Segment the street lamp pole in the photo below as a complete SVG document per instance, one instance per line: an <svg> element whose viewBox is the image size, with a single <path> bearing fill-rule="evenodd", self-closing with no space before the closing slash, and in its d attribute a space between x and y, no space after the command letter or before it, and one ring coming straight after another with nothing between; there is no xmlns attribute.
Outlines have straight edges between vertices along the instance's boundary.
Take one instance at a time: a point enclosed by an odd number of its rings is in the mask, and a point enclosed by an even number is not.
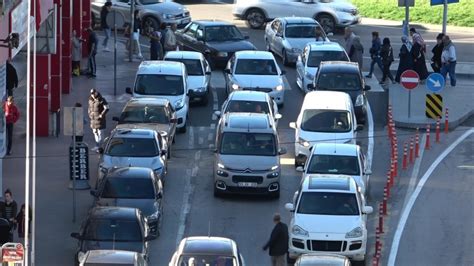
<svg viewBox="0 0 474 266"><path fill-rule="evenodd" d="M27 45L27 64L26 99L26 131L25 164L25 208L24 249L24 265L29 265L30 254L29 237L29 225L30 215L29 211L30 205L29 195L30 189L30 166L29 162L30 156L30 111L31 81L31 24L28 16L27 27L27 34L28 38ZM31 1L27 1L27 7L28 13L26 14L31 14Z"/></svg>
<svg viewBox="0 0 474 266"><path fill-rule="evenodd" d="M442 29L442 33L446 35L447 21L448 5L448 0L444 0L443 6L444 4L443 13L443 18Z"/></svg>

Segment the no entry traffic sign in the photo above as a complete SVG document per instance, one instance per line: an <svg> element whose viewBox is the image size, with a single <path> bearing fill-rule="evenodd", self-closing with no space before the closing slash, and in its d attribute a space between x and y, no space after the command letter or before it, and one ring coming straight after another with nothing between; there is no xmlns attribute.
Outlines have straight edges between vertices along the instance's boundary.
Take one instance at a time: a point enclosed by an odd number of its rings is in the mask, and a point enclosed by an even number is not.
<svg viewBox="0 0 474 266"><path fill-rule="evenodd" d="M419 76L415 71L411 70L405 70L401 75L401 82L400 82L403 87L409 90L413 89L417 87L419 82Z"/></svg>

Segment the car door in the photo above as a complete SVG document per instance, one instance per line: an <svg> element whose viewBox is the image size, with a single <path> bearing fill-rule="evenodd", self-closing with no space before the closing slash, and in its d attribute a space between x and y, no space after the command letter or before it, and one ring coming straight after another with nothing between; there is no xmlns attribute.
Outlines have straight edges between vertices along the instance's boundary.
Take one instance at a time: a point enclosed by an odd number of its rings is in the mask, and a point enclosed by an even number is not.
<svg viewBox="0 0 474 266"><path fill-rule="evenodd" d="M205 88L209 88L211 77L211 73L212 71L209 64L206 59L202 59L201 64L203 68L203 70L205 74L205 84L207 87Z"/></svg>
<svg viewBox="0 0 474 266"><path fill-rule="evenodd" d="M195 23L191 23L189 26L185 28L181 34L179 34L179 38L177 38L179 43L183 49L183 50L187 50L194 51L194 46L195 48L197 40L196 42L195 36L197 29L199 25Z"/></svg>
<svg viewBox="0 0 474 266"><path fill-rule="evenodd" d="M171 109L171 104L167 104L164 109L165 111L165 113L170 124L169 125L170 128L169 133L169 138L171 141L168 145L170 146L172 142L174 142L175 135L176 131L176 126L177 122L176 120L176 116L172 108ZM172 122L173 121L175 122Z"/></svg>
<svg viewBox="0 0 474 266"><path fill-rule="evenodd" d="M304 79L307 58L309 53L309 46L305 46L305 47L302 53L298 58L296 64L297 81L300 80L301 82L301 86L304 91L304 88L305 90L303 81Z"/></svg>
<svg viewBox="0 0 474 266"><path fill-rule="evenodd" d="M368 166L366 162L364 154L360 151L359 152L359 158L361 169L360 169L362 177L363 177L364 184L366 185L366 189L368 188L369 184L368 185L369 179L369 175L370 171L368 171Z"/></svg>
<svg viewBox="0 0 474 266"><path fill-rule="evenodd" d="M281 56L283 56L283 48L284 32L284 23L278 23L276 30L276 31L273 42L273 51Z"/></svg>
<svg viewBox="0 0 474 266"><path fill-rule="evenodd" d="M233 74L235 63L235 55L231 57L231 58L227 64L226 69L224 72L224 73L226 88L227 93L229 94L232 92L232 88L229 86L233 85L231 83L233 79L232 73ZM227 72L229 73L226 73Z"/></svg>
<svg viewBox="0 0 474 266"><path fill-rule="evenodd" d="M271 50L269 51L273 51L274 44L274 40L276 32L277 26L280 22L278 19L276 19L267 27L266 28L266 35L265 33L266 40L267 44L268 42L268 48Z"/></svg>

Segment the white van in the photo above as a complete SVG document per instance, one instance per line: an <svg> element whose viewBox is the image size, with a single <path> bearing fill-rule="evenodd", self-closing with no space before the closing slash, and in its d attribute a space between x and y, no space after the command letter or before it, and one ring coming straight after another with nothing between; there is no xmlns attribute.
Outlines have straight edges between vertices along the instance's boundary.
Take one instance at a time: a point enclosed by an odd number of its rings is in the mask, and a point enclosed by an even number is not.
<svg viewBox="0 0 474 266"><path fill-rule="evenodd" d="M185 65L181 62L165 61L143 61L140 65L137 72L134 88L126 88L126 92L133 95L133 97L158 97L168 99L171 103L176 112L177 120L177 127L180 132L186 132L186 122L188 114L189 106L188 78Z"/></svg>
<svg viewBox="0 0 474 266"><path fill-rule="evenodd" d="M343 92L329 91L313 91L306 94L302 107L296 122L292 122L288 125L295 130L295 166L303 165L310 154L310 147L319 142L326 142L347 143L356 144L357 131L363 128L357 125L355 114L351 99L349 95Z"/></svg>

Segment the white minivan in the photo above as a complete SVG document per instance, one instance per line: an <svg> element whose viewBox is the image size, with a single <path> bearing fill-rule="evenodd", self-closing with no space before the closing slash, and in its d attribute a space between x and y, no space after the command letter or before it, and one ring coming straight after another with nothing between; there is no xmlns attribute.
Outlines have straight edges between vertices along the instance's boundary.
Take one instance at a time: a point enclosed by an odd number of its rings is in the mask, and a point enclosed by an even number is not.
<svg viewBox="0 0 474 266"><path fill-rule="evenodd" d="M133 95L133 97L158 97L168 99L171 103L176 112L177 120L177 127L180 132L186 132L186 125L188 114L189 106L188 77L185 65L181 62L167 61L143 61L139 66L136 76L135 84L133 88L126 88L126 92Z"/></svg>
<svg viewBox="0 0 474 266"><path fill-rule="evenodd" d="M295 130L295 166L299 166L303 165L310 154L310 147L319 142L324 142L347 143L356 144L357 131L363 128L357 125L355 114L351 99L349 95L343 92L329 91L312 91L305 95L302 107L296 122L292 122L288 125Z"/></svg>

